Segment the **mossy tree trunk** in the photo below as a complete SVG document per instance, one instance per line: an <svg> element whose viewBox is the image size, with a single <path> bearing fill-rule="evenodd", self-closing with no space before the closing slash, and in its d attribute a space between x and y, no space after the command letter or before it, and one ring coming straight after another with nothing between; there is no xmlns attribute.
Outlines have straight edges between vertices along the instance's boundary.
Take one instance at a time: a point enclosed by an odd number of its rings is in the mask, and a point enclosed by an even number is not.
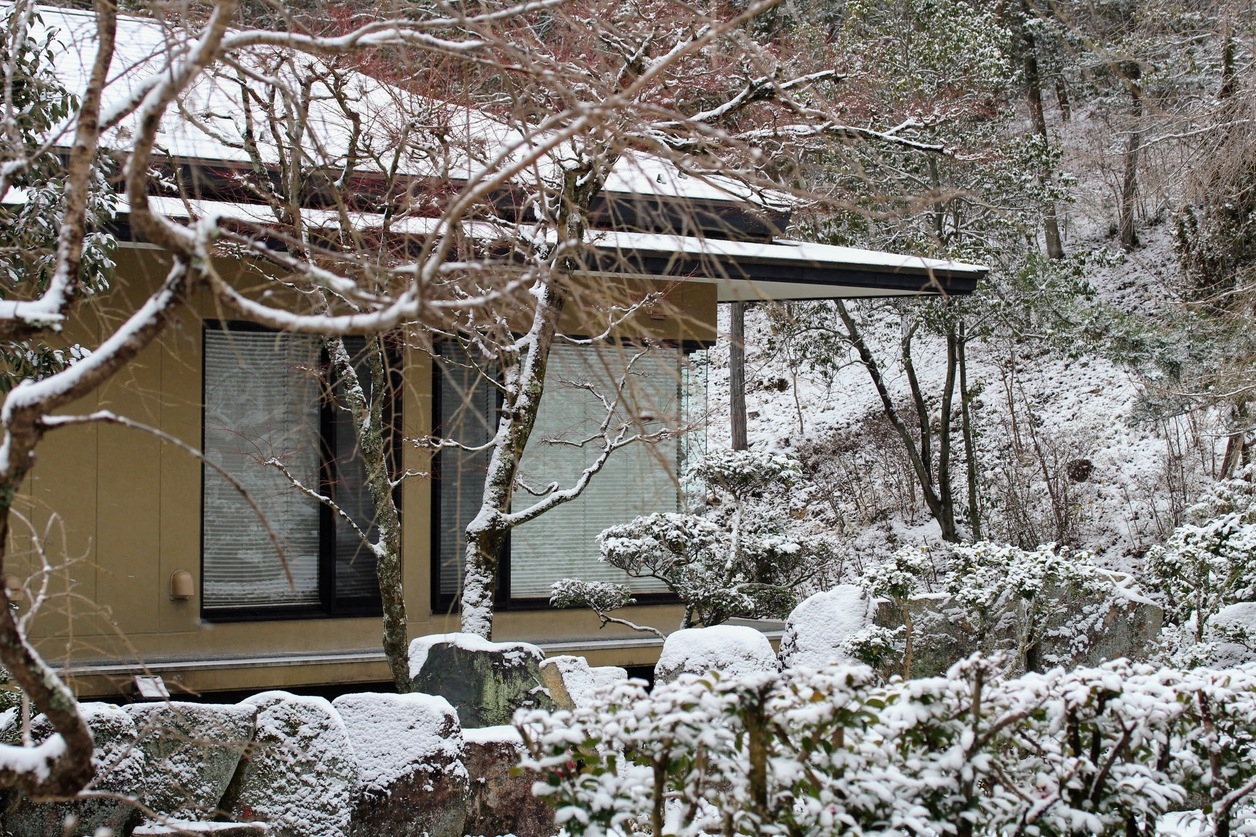
<svg viewBox="0 0 1256 837"><path fill-rule="evenodd" d="M413 691L408 662L408 622L404 595L401 525L390 459L391 436L386 422L385 405L392 395L389 377L385 338L376 335L367 341L365 359L370 376L369 397L342 338L331 338L326 342L333 380L339 384L341 391L332 395L343 401L342 405L352 419L374 512L373 523L379 535L373 541L359 531L375 557L382 608L382 644L395 686L401 694Z"/></svg>

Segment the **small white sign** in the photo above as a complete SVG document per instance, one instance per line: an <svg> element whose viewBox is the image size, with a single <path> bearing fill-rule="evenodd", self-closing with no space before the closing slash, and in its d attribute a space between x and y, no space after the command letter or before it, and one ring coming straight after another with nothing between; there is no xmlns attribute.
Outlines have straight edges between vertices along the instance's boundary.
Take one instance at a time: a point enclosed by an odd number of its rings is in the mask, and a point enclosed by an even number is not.
<svg viewBox="0 0 1256 837"><path fill-rule="evenodd" d="M148 700L168 700L170 696L168 690L160 676L154 676L136 675L135 680L138 695L142 698Z"/></svg>

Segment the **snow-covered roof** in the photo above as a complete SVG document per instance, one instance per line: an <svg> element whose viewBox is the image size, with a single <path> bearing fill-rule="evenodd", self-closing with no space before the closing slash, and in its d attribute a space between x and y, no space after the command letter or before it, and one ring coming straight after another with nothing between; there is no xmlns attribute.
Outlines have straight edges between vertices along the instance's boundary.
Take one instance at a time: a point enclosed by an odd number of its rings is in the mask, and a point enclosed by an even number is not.
<svg viewBox="0 0 1256 837"><path fill-rule="evenodd" d="M690 224L672 234L610 230L593 233L590 241L599 257L591 272L669 277L718 285L719 300L799 299L971 292L987 270L980 266L778 239L782 206L731 178L685 171L669 160L631 152L624 154L603 188L612 225L637 229L674 229L676 224L641 225L642 214L689 212L691 217L727 218L743 209L767 219L756 223L758 241L732 241L710 236L713 225L693 222L705 235L688 235ZM408 177L468 178L481 168L500 164L504 149L526 144L519 131L481 112L420 97L351 70L332 70L317 59L274 48L253 48L245 71L223 67L201 74L160 126L157 149L176 165L227 166L224 182L232 182L231 167L248 165L250 157L239 138L245 134L245 87L274 76L313 79L305 129L309 146L319 148L322 161L333 166L356 143L385 161L400 152L398 170ZM118 21L116 52L103 102L106 117L153 76L163 72L188 49L196 34L177 25L122 15ZM97 48L94 13L39 6L42 25L55 31L59 45L55 71L67 89L82 90ZM263 225L274 222L268 207L221 200L177 200L155 199L153 208L177 218L217 216ZM416 122L439 127L440 133L463 138L436 167L429 147L411 132ZM259 155L268 163L279 161L281 151L266 131L256 131ZM424 218L405 218L406 232L425 235L433 222ZM383 216L359 212L354 219L364 230L381 225ZM134 131L133 114L113 128L112 135L121 140ZM327 211L326 226L338 225L340 215ZM370 171L370 162L358 155L357 169ZM318 223L318 210L310 209L304 219ZM361 124L356 138L348 109ZM0 2L0 11L11 14L12 4Z"/></svg>
<svg viewBox="0 0 1256 837"><path fill-rule="evenodd" d="M591 236L593 244L616 260L607 264L609 272L622 272L628 266L643 274L682 277L689 281L717 284L719 301L787 300L971 293L988 270L984 267L928 258L775 238L768 242L735 241L687 236L608 231L598 231Z"/></svg>
<svg viewBox="0 0 1256 837"><path fill-rule="evenodd" d="M520 131L480 111L419 96L352 70L334 69L320 60L278 48L250 48L245 75L222 66L200 75L179 101L179 114L170 113L159 128L157 149L174 160L250 163L250 156L239 139L245 132L245 99L240 88L270 78L312 81L307 130L317 138L326 163L345 158L357 130L346 110L362 121L355 141L388 162L395 151L403 151L399 173L408 176L469 176L507 147L527 144ZM146 80L166 70L187 51L196 34L172 22L123 15L118 18L115 54L102 108L105 114L129 99ZM733 178L682 170L670 161L630 151L623 154L605 185L605 192L665 198L735 202L764 199ZM54 70L60 82L70 90L84 90L98 44L94 12L39 6L35 34L53 30L58 54ZM461 159L441 160L438 171L420 140L412 146L398 140L417 123L462 139L447 148ZM267 163L279 162L279 153L266 131L255 131L258 147ZM133 114L110 133L116 137L134 133ZM359 153L359 168L371 169L371 160ZM0 2L0 12L11 15L12 3Z"/></svg>

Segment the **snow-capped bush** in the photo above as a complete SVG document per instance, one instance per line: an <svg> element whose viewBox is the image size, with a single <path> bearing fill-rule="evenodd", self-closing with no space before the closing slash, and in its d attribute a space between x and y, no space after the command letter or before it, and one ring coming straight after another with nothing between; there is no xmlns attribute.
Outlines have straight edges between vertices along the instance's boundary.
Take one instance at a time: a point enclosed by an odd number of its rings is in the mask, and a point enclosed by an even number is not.
<svg viewBox="0 0 1256 837"><path fill-rule="evenodd" d="M919 547L904 547L865 572L859 583L867 596L880 601L873 618L877 625L897 632L872 632L858 637L848 654L885 672L893 662L904 677L939 674L969 653L1006 653L1017 670L1040 670L1049 666L1097 662L1118 657L1146 658L1160 628L1160 608L1141 595L1131 578L1097 567L1089 553L1048 544L1031 549L982 541L970 544L955 544L938 557Z"/></svg>
<svg viewBox="0 0 1256 837"><path fill-rule="evenodd" d="M911 677L915 629L909 604L912 597L917 591L921 578L931 567L927 551L916 547L905 547L898 550L886 561L867 570L859 583L868 598L887 597L898 609L903 620L903 640L902 669L904 677ZM874 637L865 634L861 639L859 649L867 656L856 657L868 663L875 659L886 659L890 656L883 647L890 638L882 633Z"/></svg>
<svg viewBox="0 0 1256 837"><path fill-rule="evenodd" d="M947 586L952 601L982 650L990 651L989 641L999 632L1014 637L1016 660L1023 670L1037 669L1043 662L1054 664L1062 660L1039 660L1040 645L1065 602L1087 601L1067 626L1054 628L1058 632L1069 632L1084 644L1099 626L1111 600L1122 596L1113 575L1097 567L1089 553L1049 544L1031 550L987 542L954 546Z"/></svg>
<svg viewBox="0 0 1256 837"><path fill-rule="evenodd" d="M1166 615L1166 621L1175 628L1179 640L1172 652L1184 659L1196 654L1188 646L1205 641L1205 630L1211 618L1226 606L1256 599L1256 484L1252 484L1256 473L1250 466L1238 478L1219 481L1206 492L1197 504L1187 511L1185 523L1174 531L1164 546L1153 547L1147 554L1146 570Z"/></svg>
<svg viewBox="0 0 1256 837"><path fill-rule="evenodd" d="M773 452L713 450L689 470L685 481L702 487L707 500L706 513L654 513L605 530L598 538L601 560L624 571L630 577L663 581L686 605L682 628L717 625L734 617L784 617L798 603L794 590L813 574L817 551L794 536L781 494L800 476L798 462ZM634 601L627 586L562 579L553 584L551 602L556 607L589 606L605 621L622 621L605 614ZM767 495L772 495L772 502L757 502Z"/></svg>
<svg viewBox="0 0 1256 837"><path fill-rule="evenodd" d="M855 835L1152 834L1164 814L1188 808L1188 800L1209 800L1203 814L1218 834L1252 814L1248 799L1256 787L1256 677L1248 672L1158 669L1119 661L1101 667L1004 677L1002 660L974 657L955 665L946 676L884 683L871 669L859 665L738 677L688 677L648 692L638 680L604 690L592 705L566 712L533 712L516 719L531 754L524 766L538 774L538 789L556 806L557 822L571 835L640 834Z"/></svg>

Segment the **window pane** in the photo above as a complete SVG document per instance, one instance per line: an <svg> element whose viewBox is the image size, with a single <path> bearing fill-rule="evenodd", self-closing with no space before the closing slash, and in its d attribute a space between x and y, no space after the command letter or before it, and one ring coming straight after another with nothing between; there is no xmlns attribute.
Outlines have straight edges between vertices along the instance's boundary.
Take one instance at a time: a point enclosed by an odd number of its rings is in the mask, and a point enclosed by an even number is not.
<svg viewBox="0 0 1256 837"><path fill-rule="evenodd" d="M460 595L465 544L464 529L479 511L489 455L487 451L468 452L450 448L441 451L439 457L439 596L456 598ZM472 364L465 348L455 343L441 343L438 360L440 375L439 395L441 435L469 446L484 446L495 431L496 411L496 391L479 368Z"/></svg>
<svg viewBox="0 0 1256 837"><path fill-rule="evenodd" d="M223 468L241 483L265 516L264 522L233 486L212 467L203 467L203 603L206 608L281 606L318 603L319 506L316 501L298 492L271 462L281 463L295 479L314 489L319 485L319 447L320 387L317 376L321 345L315 337L244 331L205 330L205 375L204 452L209 461ZM284 548L283 560L275 549L270 532Z"/></svg>
<svg viewBox="0 0 1256 837"><path fill-rule="evenodd" d="M538 490L554 481L561 489L572 485L599 454L604 444L601 426L608 416L605 402L615 403L617 389L623 388L609 426L616 433L622 424L628 436L679 428L683 382L678 350L620 345L589 347L558 345L551 354L541 408L521 466L526 483ZM521 598L549 597L552 582L564 577L623 583L628 580L624 572L598 561L597 535L607 527L632 520L638 515L679 509L678 477L681 437L675 434L655 442L635 443L615 451L578 499L549 511L514 530L511 543L511 596ZM632 580L631 588L639 592L663 591L665 587L653 580ZM516 492L516 508L535 502L526 493Z"/></svg>
<svg viewBox="0 0 1256 837"><path fill-rule="evenodd" d="M359 450L357 434L351 414L337 406L343 403L342 386L338 381L335 386L337 405L331 416L332 449L335 456L330 468L331 483L326 489L336 503L374 543L378 538L378 530L375 524L375 508L367 486L365 466ZM377 558L372 550L353 529L337 515L331 515L335 545L335 595L337 600L379 600ZM371 388L372 381L365 338L345 337L344 342L353 360L356 373L368 400L372 397Z"/></svg>

